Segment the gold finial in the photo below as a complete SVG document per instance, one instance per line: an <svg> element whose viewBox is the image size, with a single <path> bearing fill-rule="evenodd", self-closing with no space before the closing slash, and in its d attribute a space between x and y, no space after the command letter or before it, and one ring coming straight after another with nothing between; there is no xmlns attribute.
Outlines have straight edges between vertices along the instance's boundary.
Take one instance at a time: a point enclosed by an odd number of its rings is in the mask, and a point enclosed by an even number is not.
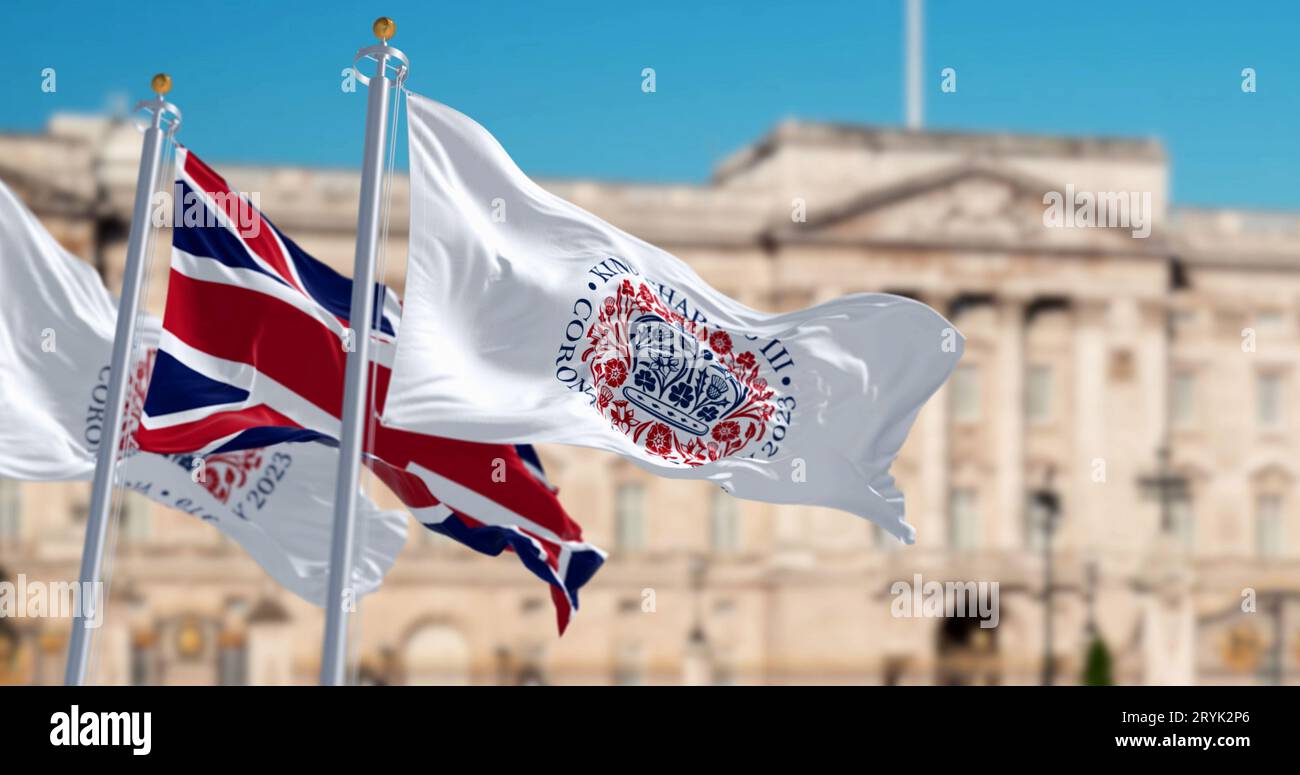
<svg viewBox="0 0 1300 775"><path fill-rule="evenodd" d="M372 26L372 30L377 38L385 43L391 39L394 35L396 30L396 23L389 17L384 16L376 19Z"/></svg>
<svg viewBox="0 0 1300 775"><path fill-rule="evenodd" d="M152 90L160 97L167 94L172 89L172 79L167 73L159 73L152 77L151 84Z"/></svg>

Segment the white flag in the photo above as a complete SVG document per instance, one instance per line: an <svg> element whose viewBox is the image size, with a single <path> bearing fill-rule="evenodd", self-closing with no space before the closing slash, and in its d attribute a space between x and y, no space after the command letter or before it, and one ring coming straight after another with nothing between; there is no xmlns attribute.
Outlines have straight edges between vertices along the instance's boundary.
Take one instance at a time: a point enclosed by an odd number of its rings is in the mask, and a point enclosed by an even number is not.
<svg viewBox="0 0 1300 775"><path fill-rule="evenodd" d="M469 118L437 102L410 95L411 231L406 300L385 421L404 429L483 442L558 442L612 450L663 476L712 479L737 496L765 501L835 507L873 520L910 544L915 531L903 521L903 503L889 470L922 404L940 387L961 356L964 340L946 320L922 303L891 295L853 295L790 314L767 314L750 309L709 287L687 264L543 190L522 173L492 136Z"/></svg>
<svg viewBox="0 0 1300 775"><path fill-rule="evenodd" d="M117 305L92 268L63 249L15 195L0 181L0 423L0 477L39 481L87 479L92 475L103 424ZM337 451L319 444L290 444L266 449L212 456L203 459L134 452L124 461L120 475L122 484L163 504L209 522L239 544L283 586L319 606L326 598ZM376 590L406 540L406 515L398 511L382 511L365 498L359 510L358 547L353 586L358 596ZM142 359L132 375L130 402L135 413L141 408L148 368ZM139 335L145 352L160 330L157 319L145 319Z"/></svg>

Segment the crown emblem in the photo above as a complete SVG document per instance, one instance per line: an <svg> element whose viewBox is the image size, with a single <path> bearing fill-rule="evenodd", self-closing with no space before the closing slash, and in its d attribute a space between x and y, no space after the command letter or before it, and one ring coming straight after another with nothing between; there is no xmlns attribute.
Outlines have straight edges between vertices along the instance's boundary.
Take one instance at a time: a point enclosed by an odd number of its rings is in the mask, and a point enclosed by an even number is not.
<svg viewBox="0 0 1300 775"><path fill-rule="evenodd" d="M702 437L709 432L711 422L729 413L743 402L749 390L732 374L715 361L714 353L682 329L654 314L645 314L634 320L631 338L633 385L622 388L622 393L630 402L676 428Z"/></svg>
<svg viewBox="0 0 1300 775"><path fill-rule="evenodd" d="M775 410L773 391L759 374L758 360L752 352L737 350L729 333L684 318L645 284L623 280L613 296L606 297L586 335L590 345L581 358L589 365L596 392L595 406L613 425L650 454L675 463L696 466L737 454L763 438Z"/></svg>

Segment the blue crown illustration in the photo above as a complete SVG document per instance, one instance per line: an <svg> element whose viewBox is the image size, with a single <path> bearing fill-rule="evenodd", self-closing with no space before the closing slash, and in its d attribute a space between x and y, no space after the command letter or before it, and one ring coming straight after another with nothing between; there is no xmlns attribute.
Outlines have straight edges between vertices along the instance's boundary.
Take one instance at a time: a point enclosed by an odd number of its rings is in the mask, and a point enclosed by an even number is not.
<svg viewBox="0 0 1300 775"><path fill-rule="evenodd" d="M622 393L630 402L670 425L697 436L707 435L714 420L731 412L746 399L749 390L728 369L716 362L713 353L692 335L655 314L646 314L634 319L631 334L632 359L631 384L623 388Z"/></svg>

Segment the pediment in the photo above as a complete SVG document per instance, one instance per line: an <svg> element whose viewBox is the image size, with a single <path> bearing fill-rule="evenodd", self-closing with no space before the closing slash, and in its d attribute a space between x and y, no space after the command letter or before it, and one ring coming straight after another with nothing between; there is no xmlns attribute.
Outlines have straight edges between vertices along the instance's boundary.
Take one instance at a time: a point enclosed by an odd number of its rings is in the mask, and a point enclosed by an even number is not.
<svg viewBox="0 0 1300 775"><path fill-rule="evenodd" d="M974 163L964 163L939 172L904 181L819 210L811 208L806 222L784 227L774 233L774 238L813 241L950 245L1063 250L1115 250L1149 252L1154 248L1154 240L1134 238L1131 227L1087 227L1067 224L1051 225L1045 222L1046 196L1058 187L1025 175Z"/></svg>
<svg viewBox="0 0 1300 775"><path fill-rule="evenodd" d="M27 174L15 168L0 164L0 178L28 208L37 213L77 214L89 211L93 205L89 200L69 191L60 188L35 175Z"/></svg>

